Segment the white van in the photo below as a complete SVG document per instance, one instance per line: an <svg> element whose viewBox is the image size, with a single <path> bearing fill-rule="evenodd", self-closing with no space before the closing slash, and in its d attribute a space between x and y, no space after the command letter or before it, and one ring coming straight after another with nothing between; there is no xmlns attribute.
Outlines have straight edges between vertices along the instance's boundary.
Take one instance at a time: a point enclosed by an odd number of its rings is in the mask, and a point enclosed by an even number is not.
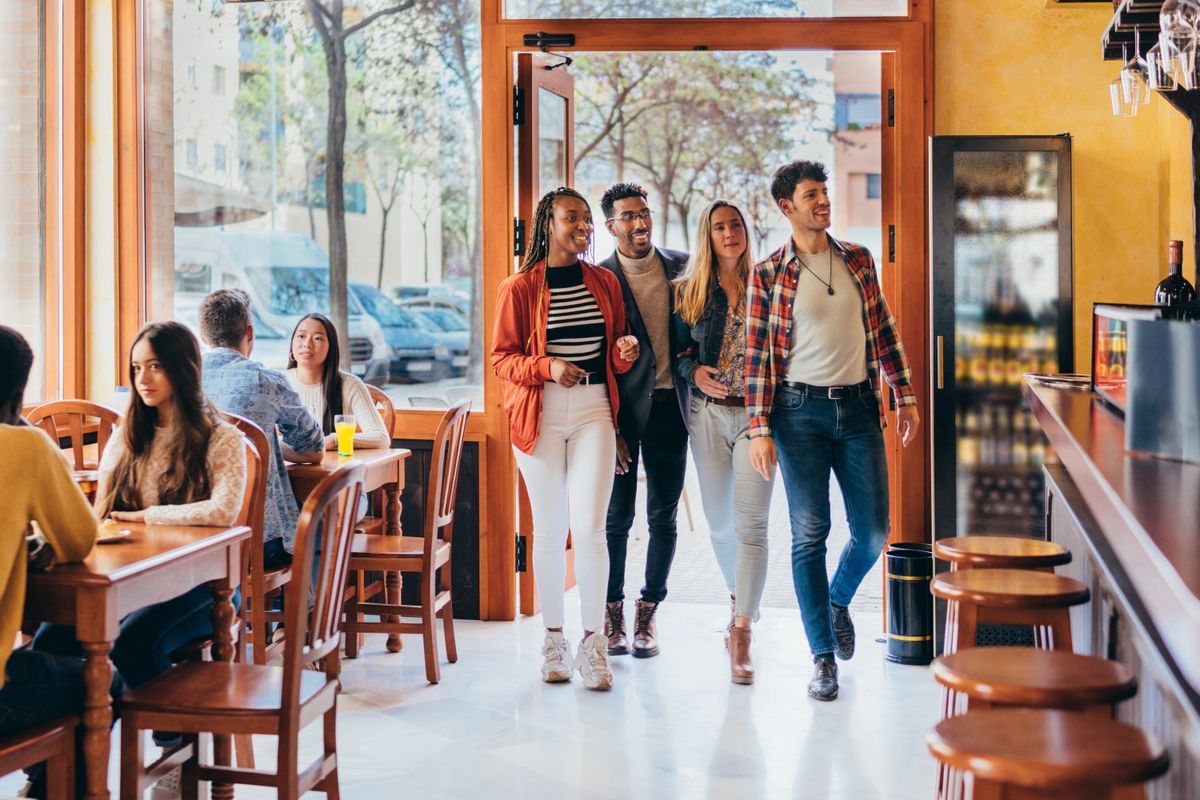
<svg viewBox="0 0 1200 800"><path fill-rule="evenodd" d="M234 231L210 228L176 227L175 232L175 291L178 301L186 304L217 289L238 288L249 292L254 310L270 325L289 336L300 318L311 312L329 313L329 262L327 256L312 238L295 233L276 231ZM347 293L350 341L342 353L349 353L349 371L376 385L387 384L391 352L379 324L363 310L352 293Z"/></svg>

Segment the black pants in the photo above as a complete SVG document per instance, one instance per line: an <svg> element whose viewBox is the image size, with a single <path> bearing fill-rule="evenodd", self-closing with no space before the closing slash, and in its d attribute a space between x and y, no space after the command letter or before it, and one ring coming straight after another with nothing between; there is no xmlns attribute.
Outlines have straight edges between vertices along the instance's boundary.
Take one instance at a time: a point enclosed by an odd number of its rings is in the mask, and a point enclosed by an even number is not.
<svg viewBox="0 0 1200 800"><path fill-rule="evenodd" d="M676 514L685 479L687 446L687 432L674 393L657 393L641 441L627 441L632 460L626 473L615 478L607 514L606 529L610 566L607 602L624 600L624 582L628 537L635 517L639 456L645 461L649 539L642 599L649 602L661 602L667 596L667 582L677 538Z"/></svg>

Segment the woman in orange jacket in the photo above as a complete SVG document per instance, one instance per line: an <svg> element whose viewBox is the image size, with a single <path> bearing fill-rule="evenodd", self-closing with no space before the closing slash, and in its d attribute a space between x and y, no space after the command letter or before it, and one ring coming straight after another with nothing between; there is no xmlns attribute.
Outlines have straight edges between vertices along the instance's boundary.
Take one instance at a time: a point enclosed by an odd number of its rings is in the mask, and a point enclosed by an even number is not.
<svg viewBox="0 0 1200 800"><path fill-rule="evenodd" d="M518 273L507 278L500 287L491 359L502 386L516 460L529 493L534 525L533 567L546 630L542 676L546 682L568 681L577 668L587 689L610 689L612 681L603 626L608 563L605 522L616 457L615 429L619 401L614 375L627 371L640 354L636 337L626 335L625 310L619 283L611 272L584 262L579 257L590 249L593 224L587 201L573 189L560 188L546 194L539 203L530 235L530 245ZM564 617L565 550L568 531L572 533L584 636L574 660L563 633Z"/></svg>

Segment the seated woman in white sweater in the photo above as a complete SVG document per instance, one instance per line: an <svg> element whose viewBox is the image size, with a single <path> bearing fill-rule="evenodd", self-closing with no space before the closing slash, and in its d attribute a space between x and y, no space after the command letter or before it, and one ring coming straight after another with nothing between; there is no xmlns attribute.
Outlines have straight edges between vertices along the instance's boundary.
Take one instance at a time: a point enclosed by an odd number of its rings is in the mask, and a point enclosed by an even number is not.
<svg viewBox="0 0 1200 800"><path fill-rule="evenodd" d="M390 448L392 438L372 400L365 384L358 378L339 369L339 350L337 332L331 320L319 313L313 313L301 318L293 332L286 374L287 380L326 434L325 449L337 448L334 420L336 415L352 414L360 428L354 439L355 448Z"/></svg>

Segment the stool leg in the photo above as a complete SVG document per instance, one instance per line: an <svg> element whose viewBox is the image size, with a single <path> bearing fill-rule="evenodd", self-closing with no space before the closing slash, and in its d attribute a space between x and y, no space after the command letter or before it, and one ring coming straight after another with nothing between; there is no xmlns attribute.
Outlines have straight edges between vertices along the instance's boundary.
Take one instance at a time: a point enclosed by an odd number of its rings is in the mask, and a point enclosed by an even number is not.
<svg viewBox="0 0 1200 800"><path fill-rule="evenodd" d="M958 650L976 646L977 632L979 621L979 608L974 603L960 602L958 604L956 631L957 629L956 646Z"/></svg>
<svg viewBox="0 0 1200 800"><path fill-rule="evenodd" d="M943 642L944 653L948 655L957 652L957 609L958 605L957 601L947 601L947 612L944 635L944 644Z"/></svg>
<svg viewBox="0 0 1200 800"><path fill-rule="evenodd" d="M1051 649L1064 651L1069 653L1073 651L1069 608L1057 608L1049 611L1047 624L1052 641Z"/></svg>

